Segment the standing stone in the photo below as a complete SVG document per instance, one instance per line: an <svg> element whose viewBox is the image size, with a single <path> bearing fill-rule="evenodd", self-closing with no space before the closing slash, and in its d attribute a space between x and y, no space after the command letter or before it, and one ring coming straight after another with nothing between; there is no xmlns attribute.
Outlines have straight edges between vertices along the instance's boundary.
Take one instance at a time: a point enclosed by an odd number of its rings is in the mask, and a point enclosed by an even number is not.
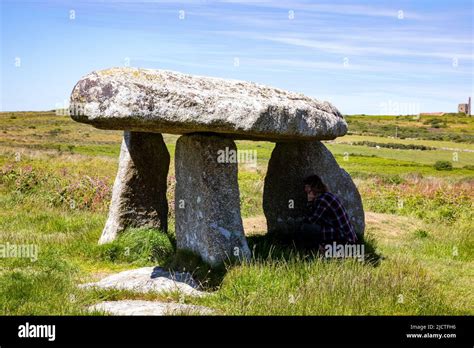
<svg viewBox="0 0 474 348"><path fill-rule="evenodd" d="M200 256L206 262L213 266L221 264L227 260L249 258L250 252L244 234L242 221L240 213L240 197L237 178L237 159L236 146L233 140L216 135L193 134L181 136L176 143L175 162L176 188L175 195L176 230L177 248L191 251Z"/></svg>
<svg viewBox="0 0 474 348"><path fill-rule="evenodd" d="M146 227L159 229L163 231L167 231L167 223L168 207L166 195L167 183L167 176L169 168L170 156L160 133L129 132L125 130L120 154L118 171L113 188L112 197L108 218L99 243L101 244L109 242L115 239L117 235L128 227Z"/></svg>
<svg viewBox="0 0 474 348"><path fill-rule="evenodd" d="M304 142L277 143L272 153L269 163L264 185L263 206L269 232L278 233L297 226L303 214L307 199L304 190L304 178L313 174L319 175L327 186L329 190L340 197L349 215L359 237L363 236L365 225L364 213L360 195L349 174L339 166L329 150L320 141L302 141Z"/></svg>

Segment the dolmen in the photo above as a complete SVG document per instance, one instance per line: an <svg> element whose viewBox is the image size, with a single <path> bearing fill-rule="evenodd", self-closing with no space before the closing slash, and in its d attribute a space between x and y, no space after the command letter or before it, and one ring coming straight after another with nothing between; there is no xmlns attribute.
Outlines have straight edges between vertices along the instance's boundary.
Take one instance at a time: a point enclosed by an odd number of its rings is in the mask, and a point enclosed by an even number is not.
<svg viewBox="0 0 474 348"><path fill-rule="evenodd" d="M240 197L237 177L239 164L232 160L219 160L219 153L237 150L234 139L276 142L270 159L264 184L263 207L269 233L281 233L294 226L295 221L302 215L306 199L302 184L304 177L317 173L326 183L330 190L341 197L359 236L364 233L364 213L360 195L349 174L341 168L321 140L332 140L347 133L347 124L338 110L328 102L322 102L303 95L249 82L188 75L171 71L128 68L113 68L91 73L82 78L73 89L70 102L70 115L76 121L89 124L99 129L124 130L117 175L114 184L108 218L99 243L111 242L128 227L148 227L167 231L168 225L167 178L170 161L170 155L163 139L162 133L180 134L175 150L175 228L177 248L193 252L214 267L230 259L249 259L250 253L244 233L240 209Z"/></svg>

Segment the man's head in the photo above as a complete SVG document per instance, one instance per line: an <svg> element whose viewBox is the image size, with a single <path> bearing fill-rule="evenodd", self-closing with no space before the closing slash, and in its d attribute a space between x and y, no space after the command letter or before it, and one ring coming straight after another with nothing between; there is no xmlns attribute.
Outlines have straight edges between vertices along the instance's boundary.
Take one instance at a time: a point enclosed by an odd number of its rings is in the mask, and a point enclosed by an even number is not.
<svg viewBox="0 0 474 348"><path fill-rule="evenodd" d="M326 186L318 175L311 175L304 179L304 189L307 194L313 193L316 195L322 194L323 193L328 192L328 187Z"/></svg>

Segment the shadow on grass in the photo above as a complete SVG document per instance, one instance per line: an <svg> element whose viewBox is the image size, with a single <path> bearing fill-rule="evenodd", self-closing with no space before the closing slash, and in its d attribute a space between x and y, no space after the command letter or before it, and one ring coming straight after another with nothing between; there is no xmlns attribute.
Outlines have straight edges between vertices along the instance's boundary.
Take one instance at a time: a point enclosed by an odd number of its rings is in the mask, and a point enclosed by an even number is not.
<svg viewBox="0 0 474 348"><path fill-rule="evenodd" d="M177 250L173 256L169 258L164 267L171 271L180 272L189 272L196 281L200 283L201 287L206 290L214 290L218 288L222 282L229 267L231 267L231 264L227 264L217 267L212 267L199 256L192 252L187 250Z"/></svg>
<svg viewBox="0 0 474 348"><path fill-rule="evenodd" d="M234 267L240 261L230 259L220 267L213 267L208 264L199 256L190 251L176 249L176 241L173 233L166 233L153 229L128 229L113 242L105 245L97 246L97 250L100 258L108 261L132 263L139 265L146 265L152 262L161 266L170 271L183 272L189 272L201 285L203 289L210 290L217 289L221 284L228 270ZM273 261L294 262L310 262L314 260L325 258L316 249L297 247L292 239L285 240L282 234L276 233L261 235L247 236L248 245L251 251L251 264L261 264ZM375 240L368 236L363 242L364 263L375 267L379 265L382 257L377 251ZM326 258L327 262L334 261Z"/></svg>
<svg viewBox="0 0 474 348"><path fill-rule="evenodd" d="M252 254L251 263L262 263L270 261L310 261L323 258L323 255L319 254L318 250L298 248L291 242L283 242L274 236L267 234L265 235L256 235L247 237L248 244ZM165 267L172 271L187 272L191 273L194 279L199 282L204 289L209 290L215 290L220 286L228 270L239 263L231 260L219 267L212 267L201 259L201 257L189 251L183 250L178 250L166 263ZM374 239L370 238L365 238L362 243L364 247L364 258L363 262L374 267L378 266L383 258L376 250L376 244ZM324 259L330 262L334 260Z"/></svg>
<svg viewBox="0 0 474 348"><path fill-rule="evenodd" d="M247 237L248 244L252 251L253 258L255 261L282 260L289 261L293 259L304 261L310 261L315 259L325 257L317 249L311 248L297 247L293 241L286 241L282 240L277 237L270 234L263 235L251 236ZM376 241L372 238L364 238L361 243L364 247L363 252L364 258L363 262L374 266L378 266L383 258L377 251Z"/></svg>

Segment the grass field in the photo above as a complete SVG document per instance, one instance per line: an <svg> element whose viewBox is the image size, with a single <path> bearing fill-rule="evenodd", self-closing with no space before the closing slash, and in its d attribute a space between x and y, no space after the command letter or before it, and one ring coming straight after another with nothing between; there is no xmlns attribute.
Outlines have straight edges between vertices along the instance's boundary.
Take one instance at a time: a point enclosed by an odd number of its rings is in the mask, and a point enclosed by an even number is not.
<svg viewBox="0 0 474 348"><path fill-rule="evenodd" d="M380 116L347 116L351 134L326 143L341 166L351 174L362 195L367 219L366 240L374 249L372 258L365 263L352 260L327 261L269 245L265 238L266 227L262 209L263 179L274 144L263 142L238 141L238 149L257 149L258 168L238 167L242 214L250 246L254 251L252 260L246 264L229 266L225 275L212 270L210 275L202 268L195 270L196 277L215 292L206 298L185 298L184 302L207 305L222 314L267 315L331 315L344 314L363 315L474 314L474 239L473 235L474 167L474 119L455 115L444 116L435 122L433 116L424 118ZM121 136L120 132L98 130L50 112L7 112L0 115L0 245L16 244L37 245L39 253L37 260L12 257L0 258L0 315L86 314L86 306L103 300L140 298L176 301L176 294L158 295L141 295L131 292L78 289L77 284L98 279L110 273L145 265L170 264L174 254L173 237L173 206L170 207L170 235L154 231L131 230L113 244L98 246L97 242L104 225L117 165ZM380 144L424 145L434 149L414 150L353 145L364 141ZM173 158L176 136L165 135L165 140ZM449 161L453 167L449 170L436 170L436 161ZM172 161L169 176L169 188L174 184L174 165ZM170 188L168 194L170 203L174 195ZM130 247L130 253L123 253L126 246Z"/></svg>

